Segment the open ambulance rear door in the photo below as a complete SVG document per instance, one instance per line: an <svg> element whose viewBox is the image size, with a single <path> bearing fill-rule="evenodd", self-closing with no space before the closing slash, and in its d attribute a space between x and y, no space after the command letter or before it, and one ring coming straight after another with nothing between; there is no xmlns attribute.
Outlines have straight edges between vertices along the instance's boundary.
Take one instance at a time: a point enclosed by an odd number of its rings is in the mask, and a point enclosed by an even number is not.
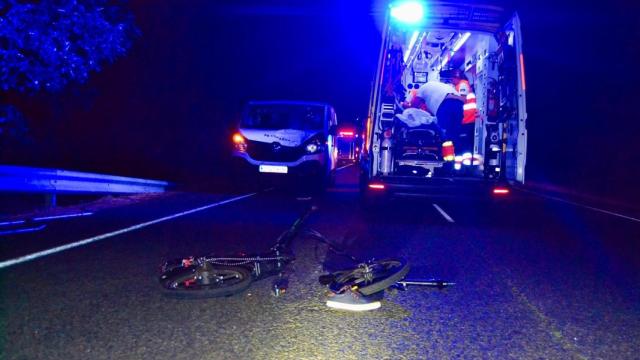
<svg viewBox="0 0 640 360"><path fill-rule="evenodd" d="M526 84L523 52L522 47L522 38L519 15L515 12L513 16L505 26L504 31L510 34L513 34L511 40L514 47L516 56L517 82L516 97L517 113L508 120L506 131L507 135L506 148L507 152L506 157L506 180L524 183L527 148L527 128L526 123L527 119L526 104Z"/></svg>

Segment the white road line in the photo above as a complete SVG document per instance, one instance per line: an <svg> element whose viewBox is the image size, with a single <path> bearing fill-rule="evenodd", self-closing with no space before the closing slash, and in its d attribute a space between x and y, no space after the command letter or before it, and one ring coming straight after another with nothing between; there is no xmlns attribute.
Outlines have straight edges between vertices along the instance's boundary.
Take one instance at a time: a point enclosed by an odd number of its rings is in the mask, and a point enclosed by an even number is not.
<svg viewBox="0 0 640 360"><path fill-rule="evenodd" d="M112 237L143 228L148 226L180 217L221 205L233 202L256 195L257 193L248 194L232 198L193 209L164 217L108 233L96 236L86 239L45 250L16 258L0 262L0 269L36 259L42 257L57 253Z"/></svg>
<svg viewBox="0 0 640 360"><path fill-rule="evenodd" d="M41 217L37 217L32 219L32 221L37 221L54 220L68 218L85 216L89 216L93 215L93 212L84 212L82 213L69 214ZM18 220L16 221L0 222L0 226L6 226L13 225L22 224L26 223L26 220Z"/></svg>
<svg viewBox="0 0 640 360"><path fill-rule="evenodd" d="M548 195L543 194L529 190L518 188L518 190L530 193L545 198L561 202L588 209L594 211L614 216L640 223L640 219L610 211L590 206L578 203L560 198Z"/></svg>
<svg viewBox="0 0 640 360"><path fill-rule="evenodd" d="M437 204L433 203L434 208L444 217L447 221L451 223L455 223L455 221L440 207Z"/></svg>
<svg viewBox="0 0 640 360"><path fill-rule="evenodd" d="M12 230L0 231L0 236L16 234L21 233L35 232L43 229L48 225L40 225L42 226L28 228L18 229Z"/></svg>
<svg viewBox="0 0 640 360"><path fill-rule="evenodd" d="M346 165L336 169L334 170L337 171L344 169L353 165L355 164L352 163L347 165Z"/></svg>
<svg viewBox="0 0 640 360"><path fill-rule="evenodd" d="M25 220L18 220L16 221L1 222L0 225L0 226L4 226L13 225L22 224L26 222Z"/></svg>
<svg viewBox="0 0 640 360"><path fill-rule="evenodd" d="M76 217L89 216L93 215L93 212L84 212L82 213L71 214L61 215L51 216L41 217L37 217L32 220L36 221L52 220L59 219Z"/></svg>

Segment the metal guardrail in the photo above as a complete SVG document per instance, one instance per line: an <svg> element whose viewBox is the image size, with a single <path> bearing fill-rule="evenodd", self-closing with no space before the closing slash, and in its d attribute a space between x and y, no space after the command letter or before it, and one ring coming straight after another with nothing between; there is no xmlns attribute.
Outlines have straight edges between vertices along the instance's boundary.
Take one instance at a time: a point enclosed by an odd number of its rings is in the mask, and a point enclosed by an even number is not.
<svg viewBox="0 0 640 360"><path fill-rule="evenodd" d="M84 193L95 194L104 193L121 194L163 192L169 186L169 182L117 176L53 169L0 165L0 192L21 192L55 194L80 194Z"/></svg>

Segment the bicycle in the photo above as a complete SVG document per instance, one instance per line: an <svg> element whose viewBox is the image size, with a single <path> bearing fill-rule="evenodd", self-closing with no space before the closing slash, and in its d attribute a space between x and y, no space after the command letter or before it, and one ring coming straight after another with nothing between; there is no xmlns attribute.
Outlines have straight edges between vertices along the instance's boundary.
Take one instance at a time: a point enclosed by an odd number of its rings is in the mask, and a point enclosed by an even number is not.
<svg viewBox="0 0 640 360"><path fill-rule="evenodd" d="M396 258L391 259L362 261L347 253L336 248L319 233L311 230L310 235L322 242L326 243L333 252L350 258L357 266L343 270L336 271L320 276L318 280L322 285L326 285L330 291L326 305L332 308L355 311L364 311L378 309L381 305L380 301L384 296L385 290L394 292L399 290L406 291L409 286L416 286L435 287L441 289L456 284L439 279L406 279L410 266L405 260Z"/></svg>
<svg viewBox="0 0 640 360"><path fill-rule="evenodd" d="M290 242L296 237L304 221L314 209L311 208L296 220L290 228L279 236L275 244L268 253L250 255L222 256L213 254L207 256L182 258L165 262L161 267L160 283L166 296L185 299L194 298L207 298L229 296L243 291L250 286L252 282L279 274L280 279L274 286L276 295L284 293L288 284L283 272L286 266L296 258L289 250Z"/></svg>
<svg viewBox="0 0 640 360"><path fill-rule="evenodd" d="M278 237L275 244L267 253L251 255L228 256L210 255L198 257L194 256L168 261L161 265L161 274L159 279L164 295L175 298L186 299L198 299L230 296L241 292L248 288L252 282L274 276L278 276L272 287L273 294L279 296L285 293L288 287L288 280L284 274L286 266L296 258L289 248L292 240L300 234L303 223L315 208L311 208L295 221L292 226ZM353 262L359 264L355 268L335 272L320 277L320 282L325 285L335 294L343 294L347 292L361 295L366 303L379 299L384 290L401 285L410 268L408 263L401 259L389 259L361 261L337 248L319 233L313 230L307 229L304 234L328 245L330 250L349 257Z"/></svg>

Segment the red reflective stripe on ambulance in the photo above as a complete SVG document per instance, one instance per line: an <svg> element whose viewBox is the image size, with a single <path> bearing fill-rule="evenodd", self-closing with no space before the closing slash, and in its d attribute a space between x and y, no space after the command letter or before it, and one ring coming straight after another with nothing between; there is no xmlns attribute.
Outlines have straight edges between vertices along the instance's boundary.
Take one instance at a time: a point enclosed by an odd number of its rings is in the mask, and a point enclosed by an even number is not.
<svg viewBox="0 0 640 360"><path fill-rule="evenodd" d="M522 89L523 91L526 90L525 72L524 69L524 60L522 52L520 55L520 68L522 85Z"/></svg>

